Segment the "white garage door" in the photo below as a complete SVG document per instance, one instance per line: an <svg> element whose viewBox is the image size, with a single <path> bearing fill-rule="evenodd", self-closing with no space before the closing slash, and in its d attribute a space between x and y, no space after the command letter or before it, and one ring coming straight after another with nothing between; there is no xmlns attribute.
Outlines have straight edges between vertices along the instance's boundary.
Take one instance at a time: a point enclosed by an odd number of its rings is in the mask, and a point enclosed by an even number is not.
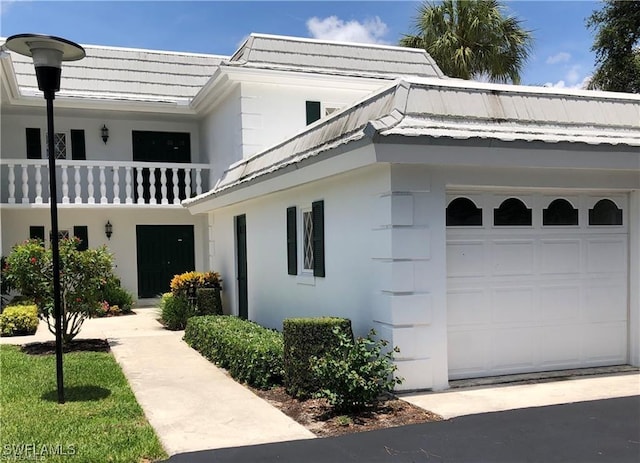
<svg viewBox="0 0 640 463"><path fill-rule="evenodd" d="M627 363L628 299L628 233L626 211L627 197L623 195L589 194L568 195L541 193L532 194L452 193L448 195L447 219L448 357L450 379L619 364Z"/></svg>

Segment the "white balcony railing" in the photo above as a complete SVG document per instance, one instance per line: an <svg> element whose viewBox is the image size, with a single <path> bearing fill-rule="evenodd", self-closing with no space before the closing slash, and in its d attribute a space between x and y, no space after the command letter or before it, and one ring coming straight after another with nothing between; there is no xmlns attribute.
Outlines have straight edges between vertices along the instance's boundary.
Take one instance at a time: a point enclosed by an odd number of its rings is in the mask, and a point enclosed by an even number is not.
<svg viewBox="0 0 640 463"><path fill-rule="evenodd" d="M59 204L115 204L138 205L150 204L169 205L179 205L181 200L202 193L208 186L209 164L101 161L56 160L56 173ZM48 161L44 159L1 159L0 164L0 201L5 204L45 204L49 202Z"/></svg>

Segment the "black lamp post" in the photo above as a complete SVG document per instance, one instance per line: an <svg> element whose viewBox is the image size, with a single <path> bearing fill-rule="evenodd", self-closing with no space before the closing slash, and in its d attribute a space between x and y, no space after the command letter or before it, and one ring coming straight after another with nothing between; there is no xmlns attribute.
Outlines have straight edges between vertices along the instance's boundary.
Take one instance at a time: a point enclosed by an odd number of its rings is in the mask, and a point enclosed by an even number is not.
<svg viewBox="0 0 640 463"><path fill-rule="evenodd" d="M58 403L63 404L64 400L62 332L62 319L60 285L59 239L57 205L57 191L55 165L54 126L53 101L55 97L55 93L60 90L61 66L62 61L72 61L79 60L85 57L85 50L79 45L68 40L56 37L36 34L18 34L8 38L5 44L6 48L19 54L33 58L39 90L43 91L46 102L49 180L50 196L51 228L53 239L51 239L53 272L54 311L56 331L56 366Z"/></svg>

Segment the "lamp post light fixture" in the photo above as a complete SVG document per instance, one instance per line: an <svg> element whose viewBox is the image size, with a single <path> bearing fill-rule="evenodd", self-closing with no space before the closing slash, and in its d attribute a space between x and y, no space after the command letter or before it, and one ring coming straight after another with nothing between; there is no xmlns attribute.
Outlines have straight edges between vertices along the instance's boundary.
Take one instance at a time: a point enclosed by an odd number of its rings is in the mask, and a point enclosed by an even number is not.
<svg viewBox="0 0 640 463"><path fill-rule="evenodd" d="M111 237L113 232L113 225L109 222L111 221L107 221L107 222L105 225L105 233L106 237L110 240Z"/></svg>
<svg viewBox="0 0 640 463"><path fill-rule="evenodd" d="M46 102L47 124L48 158L51 220L51 229L53 238L51 242L52 252L54 310L56 338L56 370L58 403L63 404L64 400L62 332L62 314L61 309L59 239L57 204L57 191L55 165L53 101L56 92L60 90L61 68L62 61L76 61L85 57L85 51L80 45L65 39L52 36L36 34L20 34L9 37L6 41L4 47L19 54L33 58L39 90L43 91Z"/></svg>

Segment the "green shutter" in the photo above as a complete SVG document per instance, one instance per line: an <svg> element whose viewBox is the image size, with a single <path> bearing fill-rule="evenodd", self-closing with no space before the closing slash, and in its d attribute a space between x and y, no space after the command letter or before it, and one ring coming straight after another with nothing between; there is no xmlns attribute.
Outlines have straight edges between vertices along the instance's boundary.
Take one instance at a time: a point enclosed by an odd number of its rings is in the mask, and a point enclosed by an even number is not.
<svg viewBox="0 0 640 463"><path fill-rule="evenodd" d="M324 201L317 201L312 203L313 231L313 246L314 268L314 276L321 277L325 277L325 254L324 231Z"/></svg>
<svg viewBox="0 0 640 463"><path fill-rule="evenodd" d="M75 160L86 160L85 134L83 130L70 130L71 141L72 159Z"/></svg>
<svg viewBox="0 0 640 463"><path fill-rule="evenodd" d="M297 214L296 207L295 206L287 208L287 252L288 274L291 275L297 275Z"/></svg>
<svg viewBox="0 0 640 463"><path fill-rule="evenodd" d="M26 128L26 143L27 159L42 159L40 128Z"/></svg>
<svg viewBox="0 0 640 463"><path fill-rule="evenodd" d="M73 229L74 236L80 240L80 242L77 248L80 252L88 249L88 226L74 226Z"/></svg>
<svg viewBox="0 0 640 463"><path fill-rule="evenodd" d="M321 118L321 103L318 101L306 101L306 121L307 125L311 124Z"/></svg>

